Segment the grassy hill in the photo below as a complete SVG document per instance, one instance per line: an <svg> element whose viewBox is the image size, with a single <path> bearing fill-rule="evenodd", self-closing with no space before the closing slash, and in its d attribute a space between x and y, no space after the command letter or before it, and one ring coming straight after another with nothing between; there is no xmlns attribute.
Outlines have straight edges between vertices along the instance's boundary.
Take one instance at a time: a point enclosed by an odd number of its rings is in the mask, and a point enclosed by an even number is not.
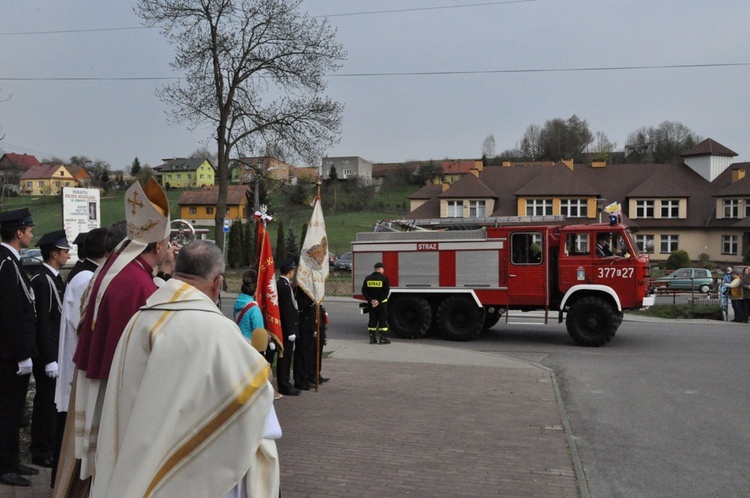
<svg viewBox="0 0 750 498"><path fill-rule="evenodd" d="M321 195L329 242L330 251L337 254L350 250L350 244L358 232L370 232L378 220L402 218L408 211L408 196L418 190L419 186L399 184L382 186L377 190L373 187L362 188L337 186L335 191L324 191ZM283 222L285 232L292 230L299 246L303 227L309 220L312 210L307 201L314 193L314 187L307 188L305 201L294 201L294 187L283 187L269 195L270 212L275 220L269 224L272 246L276 245L279 222ZM36 223L34 245L44 233L62 228L62 206L60 197L50 196L25 196L8 199L1 207L2 211L25 207L29 208ZM110 192L101 198L101 224L105 227L116 221L124 219L124 189ZM182 191L176 189L167 192L172 213L179 213L177 202Z"/></svg>

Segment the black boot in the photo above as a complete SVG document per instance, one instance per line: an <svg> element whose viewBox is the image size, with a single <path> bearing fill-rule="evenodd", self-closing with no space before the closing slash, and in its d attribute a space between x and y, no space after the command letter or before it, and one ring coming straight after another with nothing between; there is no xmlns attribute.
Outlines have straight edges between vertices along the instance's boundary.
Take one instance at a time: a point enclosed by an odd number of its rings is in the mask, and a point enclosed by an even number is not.
<svg viewBox="0 0 750 498"><path fill-rule="evenodd" d="M383 332L380 333L380 338L379 343L382 344L390 344L391 342L391 341L387 339L386 334Z"/></svg>
<svg viewBox="0 0 750 498"><path fill-rule="evenodd" d="M377 341L375 332L371 331L372 332L369 332L370 341L368 342L371 344L377 344Z"/></svg>

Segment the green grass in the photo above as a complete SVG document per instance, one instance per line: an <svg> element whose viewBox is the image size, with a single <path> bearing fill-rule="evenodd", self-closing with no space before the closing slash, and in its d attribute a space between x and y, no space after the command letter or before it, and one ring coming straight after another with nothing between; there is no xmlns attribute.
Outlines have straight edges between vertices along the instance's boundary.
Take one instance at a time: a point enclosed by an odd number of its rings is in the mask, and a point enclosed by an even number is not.
<svg viewBox="0 0 750 498"><path fill-rule="evenodd" d="M361 211L344 211L345 207L357 201L358 191L346 192L341 189L336 192L336 207L335 211L329 206L333 203L324 197L324 216L326 224L330 252L338 255L351 249L351 243L359 232L372 232L377 220L390 219L401 219L408 211L408 202L406 198L420 187L411 185L384 186L366 202ZM34 230L35 238L32 245L45 233L62 228L62 209L61 198L56 196L22 196L8 199L2 206L3 211L25 207L29 208L37 226ZM297 238L297 243L301 245L300 239L303 225L309 222L312 211L307 204L291 205L286 194L279 192L271 195L271 212L275 220L268 225L272 244L275 249L279 221L283 221L285 232L292 228ZM125 216L124 190L114 190L101 197L100 209L101 213L101 226L106 227L116 221L123 220ZM173 213L179 213L178 200L183 190L176 189L166 192L174 219L179 217ZM213 239L213 231L208 237Z"/></svg>
<svg viewBox="0 0 750 498"><path fill-rule="evenodd" d="M51 231L61 229L63 226L61 197L55 196L21 196L8 199L2 206L3 211L26 207L30 210L36 226L34 230L34 239L32 245L44 234ZM100 200L101 227L107 227L114 222L125 219L124 190L110 191L106 196L102 196ZM177 202L181 193L179 190L173 190L166 193L170 203L170 210L174 213L179 212Z"/></svg>

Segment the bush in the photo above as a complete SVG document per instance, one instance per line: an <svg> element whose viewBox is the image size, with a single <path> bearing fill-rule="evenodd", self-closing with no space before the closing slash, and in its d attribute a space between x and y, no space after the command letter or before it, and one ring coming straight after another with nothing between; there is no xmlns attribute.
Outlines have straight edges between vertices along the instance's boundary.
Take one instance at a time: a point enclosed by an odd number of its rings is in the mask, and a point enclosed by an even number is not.
<svg viewBox="0 0 750 498"><path fill-rule="evenodd" d="M698 267L702 268L709 269L709 270L713 268L713 266L710 260L710 256L706 253L701 253L699 256L698 263Z"/></svg>
<svg viewBox="0 0 750 498"><path fill-rule="evenodd" d="M681 268L688 268L692 267L691 259L686 251L682 250L677 250L672 252L668 258L666 264L666 270L675 270Z"/></svg>
<svg viewBox="0 0 750 498"><path fill-rule="evenodd" d="M650 307L646 310L632 312L637 314L667 319L704 319L723 320L722 312L720 307L715 305L699 305L677 304L675 305L655 305Z"/></svg>

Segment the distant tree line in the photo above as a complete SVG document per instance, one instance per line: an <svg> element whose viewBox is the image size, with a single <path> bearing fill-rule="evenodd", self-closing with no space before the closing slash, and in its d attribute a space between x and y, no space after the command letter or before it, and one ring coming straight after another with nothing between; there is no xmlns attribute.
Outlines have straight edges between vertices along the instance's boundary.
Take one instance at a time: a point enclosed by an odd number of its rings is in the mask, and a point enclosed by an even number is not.
<svg viewBox="0 0 750 498"><path fill-rule="evenodd" d="M587 121L574 115L567 119L557 118L548 120L542 125L529 125L515 147L495 155L495 139L492 134L485 138L482 145L482 157L486 164L498 164L505 160L548 161L557 161L563 159L572 159L577 162L602 160L616 162L614 154L617 144L609 140L604 131L592 132ZM679 122L665 121L657 126L643 127L628 134L621 159L630 163L668 163L681 162L680 154L700 142L703 138Z"/></svg>

